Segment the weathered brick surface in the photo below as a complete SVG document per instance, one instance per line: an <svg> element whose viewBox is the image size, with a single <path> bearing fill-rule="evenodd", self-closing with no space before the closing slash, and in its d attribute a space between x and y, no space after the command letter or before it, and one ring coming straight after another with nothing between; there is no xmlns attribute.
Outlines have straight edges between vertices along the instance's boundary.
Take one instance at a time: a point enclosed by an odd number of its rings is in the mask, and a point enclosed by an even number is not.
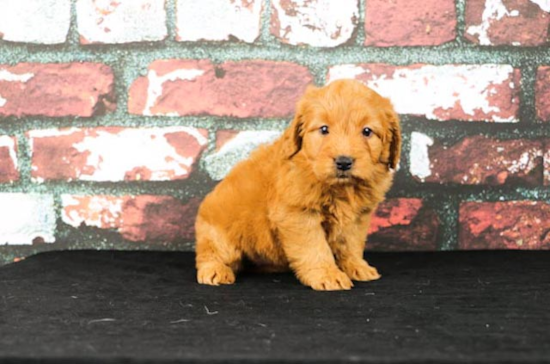
<svg viewBox="0 0 550 364"><path fill-rule="evenodd" d="M165 39L167 35L165 0L119 0L115 1L103 0L78 0L76 4L78 29L80 36L80 42L84 44L95 43L125 43L149 41L157 41Z"/></svg>
<svg viewBox="0 0 550 364"><path fill-rule="evenodd" d="M118 181L136 181L140 180L159 181L184 179L189 176L198 157L206 145L206 130L184 127L156 128L136 128L104 127L99 128L80 129L76 128L68 129L36 130L28 133L32 151L32 176L35 181L53 180Z"/></svg>
<svg viewBox="0 0 550 364"><path fill-rule="evenodd" d="M54 241L57 217L75 228L81 223L88 227L72 229L61 222L63 240L72 241L121 236L128 241L174 242L193 239L193 222L197 207L207 190L260 145L275 140L295 114L295 105L309 84L321 84L324 71L328 82L346 77L359 80L391 100L402 119L404 156L392 192L374 216L368 247L377 250L428 250L457 247L460 242L441 239L455 236L461 203L461 248L549 247L546 243L550 179L550 66L547 58L550 41L550 0L86 0L0 0L0 246L4 235L10 244L27 244ZM7 254L0 254L0 263L13 259L15 249L7 248ZM533 204L528 201L480 204L488 200L538 200ZM175 199L179 186L185 191L185 200ZM33 194L53 190L55 197Z"/></svg>
<svg viewBox="0 0 550 364"><path fill-rule="evenodd" d="M414 178L422 182L453 183L471 185L487 184L491 185L516 184L541 185L543 181L543 157L545 141L522 139L500 140L483 136L473 136L465 138L453 145L446 145L423 134L413 133L411 137L410 171Z"/></svg>
<svg viewBox="0 0 550 364"><path fill-rule="evenodd" d="M17 158L17 142L16 138L4 135L0 135L0 183L14 182L19 179L18 163Z"/></svg>
<svg viewBox="0 0 550 364"><path fill-rule="evenodd" d="M439 45L453 40L456 36L456 8L453 0L365 0L365 45L381 47L396 46L428 46Z"/></svg>
<svg viewBox="0 0 550 364"><path fill-rule="evenodd" d="M0 245L26 245L43 243L45 242L50 243L55 241L56 218L53 195L45 194L9 193L0 193L0 230Z"/></svg>
<svg viewBox="0 0 550 364"><path fill-rule="evenodd" d="M89 117L95 115L102 114L115 108L114 99L114 76L111 68L103 64L95 63L67 63L57 64L49 63L45 64L37 63L20 63L14 66L0 65L0 117L11 116L21 117L26 116L40 116L55 117L74 116Z"/></svg>
<svg viewBox="0 0 550 364"><path fill-rule="evenodd" d="M508 201L506 202L464 202L460 205L459 220L460 227L459 234L459 249L550 249L550 204L540 201Z"/></svg>
<svg viewBox="0 0 550 364"><path fill-rule="evenodd" d="M193 0L177 0L176 7L177 41L219 41L236 40L248 43L254 42L260 36L261 22L261 16L263 8L263 0L203 0L199 1Z"/></svg>
<svg viewBox="0 0 550 364"><path fill-rule="evenodd" d="M446 65L440 66L421 64L406 66L395 66L384 64L349 64L330 67L328 81L345 78L354 78L363 82L383 96L390 98L398 113L424 116L431 119L442 120L455 119L473 121L516 122L519 105L520 71L508 65L485 64L481 65Z"/></svg>
<svg viewBox="0 0 550 364"><path fill-rule="evenodd" d="M523 46L535 46L545 44L548 40L550 21L550 2L543 0L466 0L465 20L466 24L464 37L477 44L488 46L506 45Z"/></svg>
<svg viewBox="0 0 550 364"><path fill-rule="evenodd" d="M54 44L65 43L70 25L71 0L0 0L0 38L6 41L42 44Z"/></svg>
<svg viewBox="0 0 550 364"><path fill-rule="evenodd" d="M325 0L272 0L271 33L284 43L294 45L306 45L320 47L334 47L348 42L353 36L357 27L358 13L358 0L341 0L337 1Z"/></svg>
<svg viewBox="0 0 550 364"><path fill-rule="evenodd" d="M194 239L194 223L200 200L195 197L186 203L172 197L147 195L133 196L96 196L62 195L62 218L63 222L74 227L78 227L82 225L102 229L118 231L125 240L140 242L169 243L181 241L188 241Z"/></svg>
<svg viewBox="0 0 550 364"><path fill-rule="evenodd" d="M242 117L287 117L293 114L295 105L307 85L312 82L312 76L307 68L290 62L278 62L257 60L237 62L230 61L215 65L206 60L157 60L150 65L147 75L139 78L131 85L129 93L129 112L133 114L150 115L208 115Z"/></svg>
<svg viewBox="0 0 550 364"><path fill-rule="evenodd" d="M248 157L252 151L262 144L271 143L282 134L278 131L242 131L238 132L232 131L219 131L217 134L216 147L216 151L204 158L205 162L205 168L212 179L219 180L223 179L229 172L234 165Z"/></svg>
<svg viewBox="0 0 550 364"><path fill-rule="evenodd" d="M537 71L535 88L536 110L538 118L546 122L550 121L550 66L540 66Z"/></svg>
<svg viewBox="0 0 550 364"><path fill-rule="evenodd" d="M437 250L437 235L439 227L439 221L437 215L430 207L426 206L422 199L410 198L396 198L389 199L380 204L372 218L369 233L367 247L368 250L400 251L433 250Z"/></svg>

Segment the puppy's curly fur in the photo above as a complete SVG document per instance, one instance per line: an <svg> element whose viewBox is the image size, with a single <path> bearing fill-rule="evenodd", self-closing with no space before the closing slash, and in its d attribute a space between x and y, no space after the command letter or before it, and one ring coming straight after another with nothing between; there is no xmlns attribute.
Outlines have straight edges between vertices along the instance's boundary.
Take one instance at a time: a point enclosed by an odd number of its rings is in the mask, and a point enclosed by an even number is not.
<svg viewBox="0 0 550 364"><path fill-rule="evenodd" d="M260 147L246 160L237 164L224 180L206 197L199 210L196 225L197 242L196 251L197 278L199 283L214 285L234 283L244 257L265 271L280 271L291 268L302 283L316 290L347 290L353 286L352 280L367 281L380 278L379 272L362 258L371 215L390 188L401 151L401 135L399 121L389 101L357 81L340 80L321 88L309 87L297 107L295 118L281 137L272 144Z"/></svg>

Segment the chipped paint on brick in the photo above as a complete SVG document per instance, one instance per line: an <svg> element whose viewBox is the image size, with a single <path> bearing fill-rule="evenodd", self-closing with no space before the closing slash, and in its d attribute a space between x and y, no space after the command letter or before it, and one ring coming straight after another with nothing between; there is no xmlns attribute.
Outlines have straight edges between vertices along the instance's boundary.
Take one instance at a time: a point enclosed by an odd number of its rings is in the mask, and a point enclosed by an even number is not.
<svg viewBox="0 0 550 364"><path fill-rule="evenodd" d="M149 66L148 74L137 78L129 88L128 109L131 114L146 115L181 116L186 115L208 115L238 117L242 118L253 117L289 117L294 113L296 102L313 79L308 68L291 62L280 62L261 60L229 61L214 65L208 60L169 59L153 61Z"/></svg>
<svg viewBox="0 0 550 364"><path fill-rule="evenodd" d="M283 42L293 45L308 45L318 47L334 47L345 43L351 39L357 25L358 15L358 0L343 0L339 1L323 0L272 0L271 32Z"/></svg>
<svg viewBox="0 0 550 364"><path fill-rule="evenodd" d="M190 240L194 238L194 223L200 200L194 197L186 203L169 196L147 195L127 196L114 196L104 195L100 196L62 195L62 221L71 226L78 228L83 225L103 229L113 230L120 234L125 240L136 242L153 242L165 244L183 240Z"/></svg>
<svg viewBox="0 0 550 364"><path fill-rule="evenodd" d="M92 43L105 43L114 44L149 41L159 41L165 39L167 35L165 1L161 0L78 0L76 4L77 20L81 43L85 44Z"/></svg>
<svg viewBox="0 0 550 364"><path fill-rule="evenodd" d="M56 44L65 43L70 25L71 0L0 0L0 38L6 41L42 44Z"/></svg>
<svg viewBox="0 0 550 364"><path fill-rule="evenodd" d="M542 185L542 167L543 143L539 140L518 139L500 140L479 135L467 137L452 145L447 145L437 142L429 148L430 168L433 174L422 179L423 182L454 183L472 185L486 184L491 185L500 185L510 183L533 185Z"/></svg>
<svg viewBox="0 0 550 364"><path fill-rule="evenodd" d="M229 140L216 152L204 158L205 168L212 179L217 180L221 180L227 175L234 165L248 157L252 151L261 145L271 143L281 135L281 131L244 131L239 133Z"/></svg>
<svg viewBox="0 0 550 364"><path fill-rule="evenodd" d="M410 164L410 173L422 181L426 178L432 175L431 167L429 157L429 147L433 145L434 140L425 134L418 132L413 132L411 135Z"/></svg>
<svg viewBox="0 0 550 364"><path fill-rule="evenodd" d="M454 118L470 121L477 120L489 120L497 122L514 122L518 121L516 117L518 98L516 94L510 91L518 78L513 67L509 65L483 64L479 65L444 65L440 66L419 64L410 66L399 67L377 64L366 64L364 65L339 65L330 68L328 76L329 82L342 78L355 78L363 82L383 96L390 98L397 112L403 114L422 115L434 120L446 120ZM503 93L508 92L504 100L499 100L499 90Z"/></svg>
<svg viewBox="0 0 550 364"><path fill-rule="evenodd" d="M24 83L29 81L30 79L34 77L34 73L27 73L19 74L13 73L5 69L0 69L0 81L13 82L20 82ZM1 93L0 96L0 108L4 107L7 104L8 100L2 97Z"/></svg>
<svg viewBox="0 0 550 364"><path fill-rule="evenodd" d="M488 32L493 21L499 20L506 16L514 17L520 15L517 10L508 11L502 0L485 0L485 7L482 14L482 19L480 25L471 25L466 30L467 33L478 38L481 45L493 45L489 37Z"/></svg>
<svg viewBox="0 0 550 364"><path fill-rule="evenodd" d="M542 10L548 12L550 12L550 0L529 0L533 3L537 4L540 8Z"/></svg>
<svg viewBox="0 0 550 364"><path fill-rule="evenodd" d="M475 43L485 46L510 45L515 46L534 46L546 44L548 40L548 28L550 24L550 17L547 11L543 10L540 4L525 0L470 0L466 2L465 17L465 38Z"/></svg>
<svg viewBox="0 0 550 364"><path fill-rule="evenodd" d="M178 116L180 115L176 112L165 112L167 113L158 112L152 113L151 110L156 104L158 99L162 96L164 83L169 82L173 82L177 80L188 81L192 81L201 76L206 72L200 69L178 69L171 72L159 76L155 70L150 70L147 76L148 83L147 94L147 100L143 114L148 116L155 115Z"/></svg>
<svg viewBox="0 0 550 364"><path fill-rule="evenodd" d="M0 91L2 98L8 100L0 110L0 115L21 117L28 116L41 116L54 117L75 116L90 117L104 114L116 109L113 71L109 66L100 63L82 62L73 62L71 63L19 63L13 66L1 65Z"/></svg>
<svg viewBox="0 0 550 364"><path fill-rule="evenodd" d="M20 82L25 83L27 82L34 77L34 73L25 73L21 74L13 73L8 70L4 69L0 69L0 81L15 82Z"/></svg>
<svg viewBox="0 0 550 364"><path fill-rule="evenodd" d="M504 167L511 173L513 174L524 171L526 173L534 170L538 163L536 161L537 158L541 158L543 155L542 151L538 148L532 148L527 150L520 155L519 159L515 160L504 160L503 163Z"/></svg>
<svg viewBox="0 0 550 364"><path fill-rule="evenodd" d="M82 225L98 227L98 228L111 229L119 228L122 221L122 209L125 198L113 196L91 196L61 195L62 209L62 221L65 223L74 227L78 227Z"/></svg>
<svg viewBox="0 0 550 364"><path fill-rule="evenodd" d="M18 170L17 151L17 145L16 140L15 138L10 136L9 136L4 135L0 136L0 148L4 147L7 148L10 159L13 165L14 169Z"/></svg>
<svg viewBox="0 0 550 364"><path fill-rule="evenodd" d="M73 128L69 130L37 130L28 133L32 152L32 177L34 181L41 182L45 179L57 179L95 181L147 180L162 181L187 178L198 156L206 146L206 131L186 127L144 128L128 129L116 127L83 129ZM55 168L51 167L52 157L55 162Z"/></svg>
<svg viewBox="0 0 550 364"><path fill-rule="evenodd" d="M263 7L263 1L259 0L246 1L240 0L203 0L199 1L193 0L178 0L176 4L177 13L176 17L177 37L177 41L198 41L202 40L211 41L225 41L234 38L247 43L252 43L259 37L261 14Z"/></svg>
<svg viewBox="0 0 550 364"><path fill-rule="evenodd" d="M54 207L54 200L52 195L19 193L0 193L0 222L0 245L6 244L11 245L30 245L37 242L53 243L55 240L56 219Z"/></svg>
<svg viewBox="0 0 550 364"><path fill-rule="evenodd" d="M87 131L81 142L74 144L74 148L80 153L87 154L86 171L82 170L79 179L90 181L122 181L127 179L138 180L144 179L158 181L164 181L187 177L191 173L191 168L195 161L195 156L180 155L166 139L166 133L188 133L189 127L172 127L170 128L142 129L126 129L116 132L98 130L94 131L94 135L88 135ZM197 141L200 146L205 146L206 140L203 135L190 134ZM128 173L133 174L131 178ZM133 158L128 158L129 154Z"/></svg>

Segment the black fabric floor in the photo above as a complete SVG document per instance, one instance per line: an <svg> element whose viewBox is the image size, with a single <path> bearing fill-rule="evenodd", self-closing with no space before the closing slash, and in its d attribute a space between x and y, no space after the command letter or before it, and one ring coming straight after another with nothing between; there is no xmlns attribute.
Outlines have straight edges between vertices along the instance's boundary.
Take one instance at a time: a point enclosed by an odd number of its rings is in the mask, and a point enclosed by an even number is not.
<svg viewBox="0 0 550 364"><path fill-rule="evenodd" d="M0 268L0 363L80 363L283 362L448 363L485 362L550 363L550 252L370 253L367 258L384 275L380 281L357 284L351 292L316 292L299 284L291 274L263 275L243 274L233 286L209 287L196 284L192 253L108 252L79 251L47 253L31 257L22 262Z"/></svg>

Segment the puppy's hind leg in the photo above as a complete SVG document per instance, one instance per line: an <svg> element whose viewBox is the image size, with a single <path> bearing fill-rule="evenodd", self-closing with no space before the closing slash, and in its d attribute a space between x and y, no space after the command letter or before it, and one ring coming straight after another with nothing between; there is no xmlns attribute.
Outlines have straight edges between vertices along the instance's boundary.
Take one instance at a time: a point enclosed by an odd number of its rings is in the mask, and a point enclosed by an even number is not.
<svg viewBox="0 0 550 364"><path fill-rule="evenodd" d="M226 237L224 233L217 228L207 223L198 221L197 224L196 265L197 271L197 281L201 284L213 285L228 284L234 283L236 278L235 273L240 269L242 254Z"/></svg>

